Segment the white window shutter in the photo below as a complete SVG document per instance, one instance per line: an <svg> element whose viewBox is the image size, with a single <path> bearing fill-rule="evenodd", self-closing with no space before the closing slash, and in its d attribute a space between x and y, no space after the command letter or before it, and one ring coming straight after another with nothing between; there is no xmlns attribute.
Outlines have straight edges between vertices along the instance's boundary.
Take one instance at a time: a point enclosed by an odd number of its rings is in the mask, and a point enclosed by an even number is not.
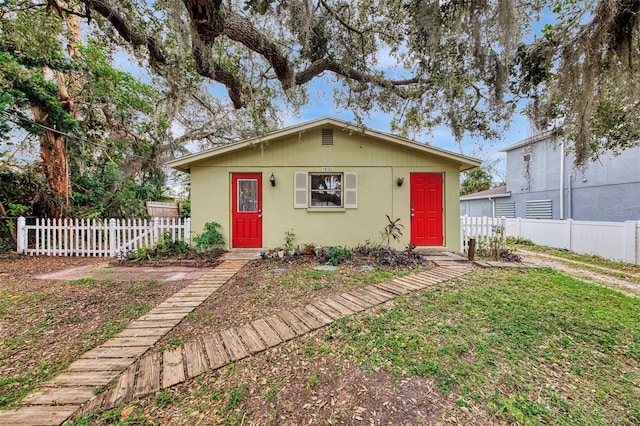
<svg viewBox="0 0 640 426"><path fill-rule="evenodd" d="M344 208L349 209L353 209L357 208L357 202L358 198L357 195L358 186L357 173L353 172L344 172Z"/></svg>
<svg viewBox="0 0 640 426"><path fill-rule="evenodd" d="M307 208L308 206L307 196L308 196L308 172L294 172L294 208Z"/></svg>

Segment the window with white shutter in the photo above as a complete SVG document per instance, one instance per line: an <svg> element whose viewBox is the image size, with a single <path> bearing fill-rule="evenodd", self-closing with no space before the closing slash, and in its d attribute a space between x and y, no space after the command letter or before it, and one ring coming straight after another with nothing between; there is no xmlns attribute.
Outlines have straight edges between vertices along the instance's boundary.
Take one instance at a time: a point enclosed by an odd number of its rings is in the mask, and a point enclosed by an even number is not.
<svg viewBox="0 0 640 426"><path fill-rule="evenodd" d="M294 208L303 208L334 209L338 208L353 209L357 208L357 173L351 172L340 173L328 172L317 173L313 172L295 172L294 179Z"/></svg>
<svg viewBox="0 0 640 426"><path fill-rule="evenodd" d="M346 172L344 175L344 207L349 209L353 209L357 208L357 203L358 199L357 194L358 182L357 177L357 173L353 172Z"/></svg>

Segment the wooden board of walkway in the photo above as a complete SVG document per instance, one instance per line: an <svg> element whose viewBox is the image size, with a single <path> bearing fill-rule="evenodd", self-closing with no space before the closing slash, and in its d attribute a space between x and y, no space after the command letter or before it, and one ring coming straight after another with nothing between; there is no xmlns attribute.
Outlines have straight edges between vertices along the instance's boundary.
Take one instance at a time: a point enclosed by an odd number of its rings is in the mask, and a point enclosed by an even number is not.
<svg viewBox="0 0 640 426"><path fill-rule="evenodd" d="M163 356L162 385L164 389L175 384L185 381L186 378L184 368L182 354L182 348L180 347L164 351Z"/></svg>
<svg viewBox="0 0 640 426"><path fill-rule="evenodd" d="M352 293L348 292L346 293L341 293L340 296L344 298L365 308L369 308L374 305L372 304L367 301L360 298L356 295Z"/></svg>
<svg viewBox="0 0 640 426"><path fill-rule="evenodd" d="M210 362L210 368L215 369L220 367L228 363L229 359L224 347L223 343L217 332L204 337L203 342L204 347Z"/></svg>
<svg viewBox="0 0 640 426"><path fill-rule="evenodd" d="M282 311L277 313L278 316L289 325L290 328L298 335L302 335L307 333L311 330L301 321L290 312L288 311Z"/></svg>
<svg viewBox="0 0 640 426"><path fill-rule="evenodd" d="M71 404L78 405L85 403L87 401L94 395L95 387L91 386L74 386L72 387L57 387L53 388L45 387L36 392L31 394L24 398L21 402L22 405L67 405Z"/></svg>
<svg viewBox="0 0 640 426"><path fill-rule="evenodd" d="M132 322L128 325L126 329L132 329L155 328L163 328L167 327L172 328L176 325L177 321L175 320L137 320Z"/></svg>
<svg viewBox="0 0 640 426"><path fill-rule="evenodd" d="M72 415L80 406L74 405L66 405L64 406L39 406L25 407L15 411L6 411L0 412L0 423L4 426L16 425L25 426L39 426L60 425Z"/></svg>
<svg viewBox="0 0 640 426"><path fill-rule="evenodd" d="M104 408L109 409L115 406L116 402L121 401L129 401L132 399L134 392L134 385L136 377L137 364L133 364L122 373L117 382L109 399L105 398L103 405Z"/></svg>
<svg viewBox="0 0 640 426"><path fill-rule="evenodd" d="M131 357L136 358L140 356L144 353L149 349L147 346L130 347L112 348L104 348L99 346L99 347L93 349L88 351L79 357L80 359L95 358L95 359L106 358L114 358Z"/></svg>
<svg viewBox="0 0 640 426"><path fill-rule="evenodd" d="M268 347L273 347L279 344L283 341L273 329L268 324L265 319L259 319L251 323L253 327L261 337Z"/></svg>
<svg viewBox="0 0 640 426"><path fill-rule="evenodd" d="M334 298L330 297L331 298L324 299L323 303L329 306L343 315L350 315L357 312L353 310L336 301Z"/></svg>
<svg viewBox="0 0 640 426"><path fill-rule="evenodd" d="M118 376L118 372L110 371L68 371L55 377L47 383L53 386L103 386L108 384L112 380Z"/></svg>
<svg viewBox="0 0 640 426"><path fill-rule="evenodd" d="M161 336L141 336L139 337L120 337L112 338L103 343L101 346L105 348L114 347L123 347L152 346L159 340Z"/></svg>
<svg viewBox="0 0 640 426"><path fill-rule="evenodd" d="M341 305L346 307L355 313L356 312L360 312L365 309L364 308L364 307L356 303L354 303L349 300L344 298L341 294L336 294L338 295L333 295L332 294L331 299Z"/></svg>
<svg viewBox="0 0 640 426"><path fill-rule="evenodd" d="M325 314L333 319L341 318L339 317L343 316L343 314L320 300L316 300L311 304Z"/></svg>
<svg viewBox="0 0 640 426"><path fill-rule="evenodd" d="M365 290L378 296L384 300L385 302L390 300L396 296L395 294L391 293L388 291L383 290L379 288L374 285L370 285L365 288Z"/></svg>
<svg viewBox="0 0 640 426"><path fill-rule="evenodd" d="M239 335L251 354L254 354L262 351L267 348L266 344L262 341L258 335L251 326L250 324L246 324L237 328L237 330Z"/></svg>
<svg viewBox="0 0 640 426"><path fill-rule="evenodd" d="M304 309L316 318L324 325L330 324L333 320L332 318L313 305L309 304L304 307Z"/></svg>
<svg viewBox="0 0 640 426"><path fill-rule="evenodd" d="M119 358L97 359L80 359L71 363L69 367L69 371L122 371L130 365L137 359L133 358Z"/></svg>
<svg viewBox="0 0 640 426"><path fill-rule="evenodd" d="M243 358L249 356L249 352L247 350L244 346L237 333L234 329L228 329L220 332L221 337L223 341L228 354L231 361L236 361Z"/></svg>
<svg viewBox="0 0 640 426"><path fill-rule="evenodd" d="M124 337L139 337L158 336L162 337L163 336L173 329L173 327L159 327L157 328L126 328L116 335L117 338Z"/></svg>
<svg viewBox="0 0 640 426"><path fill-rule="evenodd" d="M398 286L387 283L378 283L373 285L373 288L374 287L395 295L404 295L409 293L409 290L406 289Z"/></svg>
<svg viewBox="0 0 640 426"><path fill-rule="evenodd" d="M303 322L310 330L315 330L325 325L313 316L312 314L303 308L299 307L292 310L291 313Z"/></svg>
<svg viewBox="0 0 640 426"><path fill-rule="evenodd" d="M135 392L135 396L142 396L150 394L159 390L160 388L160 354L154 353L141 358L139 364L139 372Z"/></svg>
<svg viewBox="0 0 640 426"><path fill-rule="evenodd" d="M290 329L284 321L276 315L272 315L264 319L267 321L267 322L276 332L283 341L287 341L295 337L296 335L294 331Z"/></svg>
<svg viewBox="0 0 640 426"><path fill-rule="evenodd" d="M350 292L354 294L361 298L361 299L369 301L372 305L376 305L384 302L387 300L369 291L365 288L360 289L355 289Z"/></svg>
<svg viewBox="0 0 640 426"><path fill-rule="evenodd" d="M208 369L208 362L206 358L205 351L203 347L198 340L193 340L184 344L187 373L188 377L192 378L204 372Z"/></svg>

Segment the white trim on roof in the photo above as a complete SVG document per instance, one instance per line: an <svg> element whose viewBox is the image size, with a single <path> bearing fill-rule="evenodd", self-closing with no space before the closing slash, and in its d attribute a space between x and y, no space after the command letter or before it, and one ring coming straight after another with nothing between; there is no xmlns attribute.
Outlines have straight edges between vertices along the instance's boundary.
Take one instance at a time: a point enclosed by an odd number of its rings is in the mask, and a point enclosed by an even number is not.
<svg viewBox="0 0 640 426"><path fill-rule="evenodd" d="M475 195L477 196L470 195L460 196L460 201L476 200L481 199L505 198L511 196L511 192L505 192L507 193L496 194L490 195L492 194L482 195Z"/></svg>
<svg viewBox="0 0 640 426"><path fill-rule="evenodd" d="M545 140L557 137L556 135L557 129L552 129L540 133L508 146L498 150L500 152L506 152L525 146Z"/></svg>

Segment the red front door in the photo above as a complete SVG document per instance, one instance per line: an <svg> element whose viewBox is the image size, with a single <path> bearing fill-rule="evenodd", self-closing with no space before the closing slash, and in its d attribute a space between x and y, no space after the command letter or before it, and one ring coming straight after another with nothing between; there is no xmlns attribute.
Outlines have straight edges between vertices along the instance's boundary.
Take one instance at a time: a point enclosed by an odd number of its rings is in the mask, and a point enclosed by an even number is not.
<svg viewBox="0 0 640 426"><path fill-rule="evenodd" d="M411 219L411 244L418 246L443 246L443 185L442 174L436 173L413 173L410 175Z"/></svg>
<svg viewBox="0 0 640 426"><path fill-rule="evenodd" d="M262 247L262 175L259 173L234 173L232 176L232 247L237 248L253 248Z"/></svg>

